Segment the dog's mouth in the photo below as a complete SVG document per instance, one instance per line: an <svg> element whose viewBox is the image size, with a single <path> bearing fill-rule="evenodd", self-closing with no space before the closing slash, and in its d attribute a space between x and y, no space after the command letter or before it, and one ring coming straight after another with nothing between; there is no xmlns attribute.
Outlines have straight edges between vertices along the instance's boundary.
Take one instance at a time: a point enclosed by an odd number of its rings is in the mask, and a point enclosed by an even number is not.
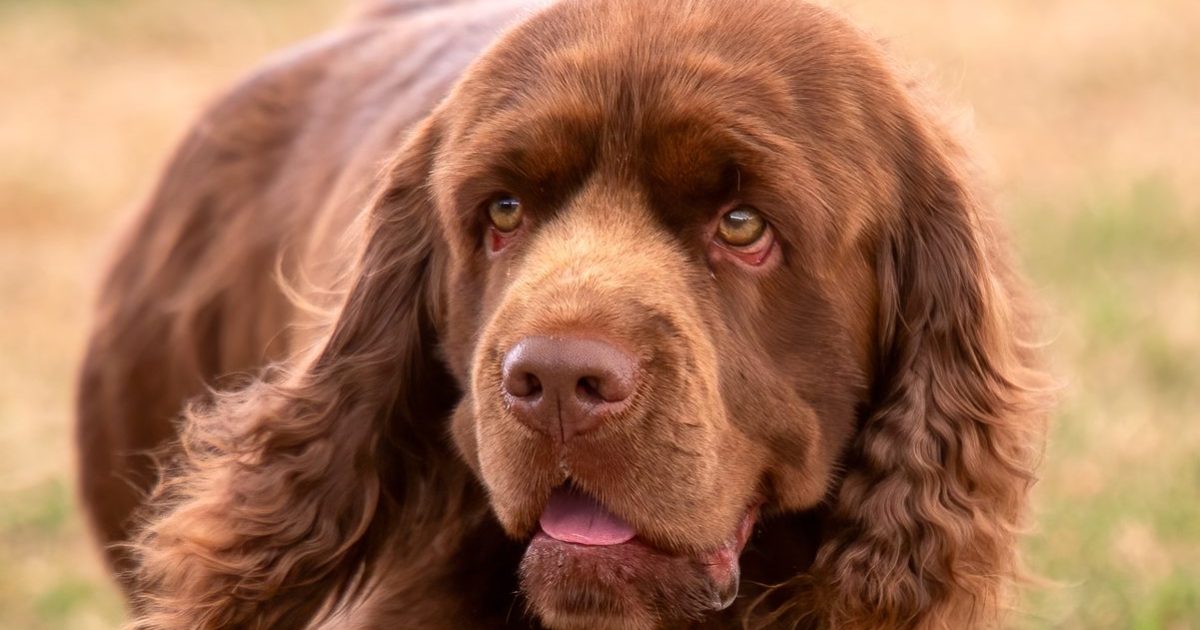
<svg viewBox="0 0 1200 630"><path fill-rule="evenodd" d="M737 596L740 579L739 558L751 535L757 515L757 506L750 506L735 530L718 547L698 553L673 552L653 545L638 534L637 530L594 498L568 485L554 490L539 521L540 528L531 541L521 565L522 585L534 608L553 627L583 627L617 617L627 620L643 619L643 623L632 623L628 627L653 627L671 618L701 618L705 613L727 609Z"/></svg>

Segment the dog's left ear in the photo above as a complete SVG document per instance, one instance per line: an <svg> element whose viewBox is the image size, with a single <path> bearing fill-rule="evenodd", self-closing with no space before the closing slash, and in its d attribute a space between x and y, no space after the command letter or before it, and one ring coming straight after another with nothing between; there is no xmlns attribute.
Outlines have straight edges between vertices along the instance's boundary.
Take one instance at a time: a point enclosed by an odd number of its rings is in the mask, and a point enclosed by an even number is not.
<svg viewBox="0 0 1200 630"><path fill-rule="evenodd" d="M900 114L892 127L898 132L890 144L899 177L900 204L882 227L877 250L879 305L878 352L873 405L850 455L847 475L834 500L832 523L814 567L816 605L829 628L967 628L987 625L1003 603L1005 586L1016 572L1016 537L1041 446L1043 400L1040 377L1025 337L1030 332L990 218L960 165L967 163L956 145L922 115L912 111Z"/></svg>
<svg viewBox="0 0 1200 630"><path fill-rule="evenodd" d="M156 490L148 522L135 546L138 559L138 628L303 627L349 593L369 582L375 558L425 552L432 534L457 508L448 497L441 475L459 478L444 462L454 461L444 438L444 423L454 396L453 382L435 355L444 251L426 184L439 139L435 118L422 122L388 170L366 218L364 245L347 296L317 353L276 370L245 389L220 395L212 405L188 411L183 433L181 458Z"/></svg>

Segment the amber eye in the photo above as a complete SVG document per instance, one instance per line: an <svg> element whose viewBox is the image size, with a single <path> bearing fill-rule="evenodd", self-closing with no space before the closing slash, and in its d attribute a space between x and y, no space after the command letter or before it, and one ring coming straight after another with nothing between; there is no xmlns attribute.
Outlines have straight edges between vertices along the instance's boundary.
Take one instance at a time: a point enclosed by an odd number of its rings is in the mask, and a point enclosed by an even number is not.
<svg viewBox="0 0 1200 630"><path fill-rule="evenodd" d="M520 199L509 195L503 195L492 201L489 207L489 217L495 228L501 232L511 232L515 230L521 225L523 216Z"/></svg>
<svg viewBox="0 0 1200 630"><path fill-rule="evenodd" d="M736 247L746 247L754 244L760 240L766 232L767 222L760 212L749 206L739 206L722 216L718 229L718 234L721 240L727 244Z"/></svg>

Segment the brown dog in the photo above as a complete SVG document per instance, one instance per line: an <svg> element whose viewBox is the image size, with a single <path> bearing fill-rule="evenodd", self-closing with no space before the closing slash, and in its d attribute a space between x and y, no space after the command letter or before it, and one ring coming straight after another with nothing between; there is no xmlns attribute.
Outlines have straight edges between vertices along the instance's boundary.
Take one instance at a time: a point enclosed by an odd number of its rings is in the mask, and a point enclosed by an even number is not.
<svg viewBox="0 0 1200 630"><path fill-rule="evenodd" d="M794 0L565 0L535 11L510 3L386 2L339 31L275 60L209 110L177 152L109 275L82 375L79 428L83 493L100 537L112 547L141 628L441 627L656 628L686 625L851 628L962 628L995 622L1015 567L1014 543L1042 436L1038 374L1005 251L961 149L875 44L833 14ZM147 454L166 443L162 479Z"/></svg>

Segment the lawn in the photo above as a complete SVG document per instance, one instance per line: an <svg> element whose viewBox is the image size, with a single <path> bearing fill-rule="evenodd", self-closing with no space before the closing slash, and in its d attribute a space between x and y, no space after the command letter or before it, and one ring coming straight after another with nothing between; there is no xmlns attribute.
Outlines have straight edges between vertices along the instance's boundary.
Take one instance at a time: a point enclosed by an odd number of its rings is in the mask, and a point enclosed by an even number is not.
<svg viewBox="0 0 1200 630"><path fill-rule="evenodd" d="M1018 628L1200 628L1200 163L1200 4L1194 1L996 0L836 0L922 74L969 125L1025 268L1046 311L1046 339L1063 389L1036 495L1036 514L1026 546L1029 566L1047 582L1029 590L1012 625ZM71 389L96 279L110 235L149 187L170 147L207 100L268 52L319 30L347 10L347 0L0 0L0 243L0 628L111 628L121 621L121 603L101 569L74 503L71 446Z"/></svg>

